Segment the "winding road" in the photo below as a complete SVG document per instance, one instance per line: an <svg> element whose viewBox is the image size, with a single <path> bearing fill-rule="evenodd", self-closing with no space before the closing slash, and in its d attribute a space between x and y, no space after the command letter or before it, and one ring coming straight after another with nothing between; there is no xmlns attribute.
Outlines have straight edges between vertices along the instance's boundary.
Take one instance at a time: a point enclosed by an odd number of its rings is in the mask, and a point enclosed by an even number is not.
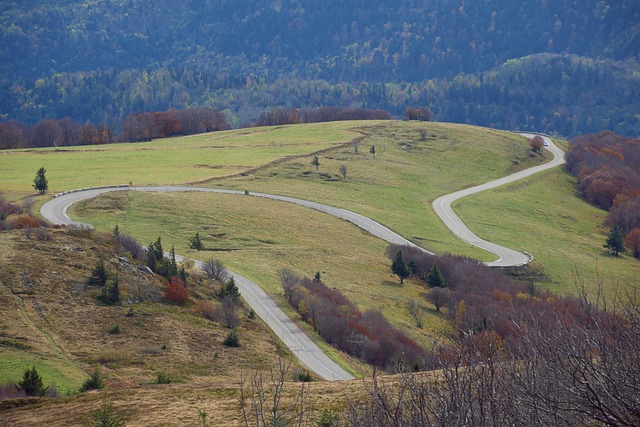
<svg viewBox="0 0 640 427"><path fill-rule="evenodd" d="M461 198L486 190L498 187L564 164L564 152L547 137L543 137L546 144L544 148L551 152L555 157L549 162L482 184L439 197L432 204L434 211L451 231L457 236L468 243L495 254L499 257L496 261L484 263L491 267L509 267L525 265L532 261L531 255L515 251L480 238L470 230L453 210L452 203ZM521 133L522 137L533 138L534 134Z"/></svg>
<svg viewBox="0 0 640 427"><path fill-rule="evenodd" d="M230 271L236 282L244 299L298 358L307 367L325 380L347 380L355 378L329 358L277 305L256 283L241 275ZM472 232L454 212L450 204L462 197L512 182L564 163L564 152L545 136L546 148L554 154L554 159L546 164L538 166L483 184L440 197L433 202L433 208L448 228L456 235L467 242L496 254L500 259L486 264L492 266L509 266L522 265L532 261L530 256L481 239ZM114 186L112 187L74 190L58 194L41 207L41 215L52 223L71 226L89 226L71 220L67 214L68 208L76 202L94 197L107 192L118 191L175 192L195 191L213 193L246 195L242 191L186 186L152 186L142 187ZM352 223L373 235L390 243L419 247L376 221L351 211L301 199L283 196L260 193L250 193L255 197L262 197L305 206L334 216ZM522 134L528 138L534 135Z"/></svg>

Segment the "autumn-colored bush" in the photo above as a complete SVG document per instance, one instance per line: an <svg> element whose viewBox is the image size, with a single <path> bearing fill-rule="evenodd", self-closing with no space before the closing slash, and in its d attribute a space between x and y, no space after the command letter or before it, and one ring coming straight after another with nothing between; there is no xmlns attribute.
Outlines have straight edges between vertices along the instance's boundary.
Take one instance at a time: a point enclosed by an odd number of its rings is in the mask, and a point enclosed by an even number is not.
<svg viewBox="0 0 640 427"><path fill-rule="evenodd" d="M625 240L625 246L627 250L631 252L634 257L640 258L640 228L634 228L626 235Z"/></svg>
<svg viewBox="0 0 640 427"><path fill-rule="evenodd" d="M205 300L197 300L195 304L195 310L197 313L210 320L214 320L215 310L216 310L216 306L213 302Z"/></svg>
<svg viewBox="0 0 640 427"><path fill-rule="evenodd" d="M342 294L338 291L327 287L321 281L308 278L301 278L280 272L286 298L306 322L310 324L329 344L365 362L383 369L393 369L399 363L409 366L424 367L426 352L401 331L391 326L379 311L370 310L363 313Z"/></svg>
<svg viewBox="0 0 640 427"><path fill-rule="evenodd" d="M604 209L609 210L614 205L614 201L619 194L635 194L634 198L638 198L640 191L640 139L635 139L618 136L608 130L596 135L584 135L574 138L566 155L567 169L578 178L580 190L586 199Z"/></svg>
<svg viewBox="0 0 640 427"><path fill-rule="evenodd" d="M37 220L29 215L22 214L16 218L11 221L11 223L15 229L23 229L28 227L31 228L37 228L39 225Z"/></svg>
<svg viewBox="0 0 640 427"><path fill-rule="evenodd" d="M548 292L540 291L515 281L498 270L489 268L469 258L448 255L442 256L428 254L417 248L397 245L390 245L386 253L390 259L401 249L407 261L414 263L417 278L422 279L427 288L426 277L436 262L445 279L446 295L435 295L439 299L434 302L434 296L427 293L427 299L441 306L447 307L447 314L461 335L472 335L487 331L494 331L509 348L518 349L522 334L513 325L512 318L514 311L534 317L542 323L550 324L556 321L556 316L561 315L570 324L578 321L575 313L580 311L574 300L557 297Z"/></svg>
<svg viewBox="0 0 640 427"><path fill-rule="evenodd" d="M168 301L174 303L178 305L184 305L189 298L190 294L184 283L181 279L176 277L172 277L170 281L167 282L164 292L164 298Z"/></svg>

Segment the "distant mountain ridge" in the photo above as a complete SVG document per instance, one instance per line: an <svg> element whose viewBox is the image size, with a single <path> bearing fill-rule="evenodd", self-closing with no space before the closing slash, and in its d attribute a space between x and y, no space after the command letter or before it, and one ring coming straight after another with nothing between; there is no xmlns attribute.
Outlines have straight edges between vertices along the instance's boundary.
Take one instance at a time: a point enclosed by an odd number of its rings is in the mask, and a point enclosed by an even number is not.
<svg viewBox="0 0 640 427"><path fill-rule="evenodd" d="M513 2L506 0L467 1L463 0L316 1L306 0L193 0L178 2L163 0L52 1L3 2L0 8L0 117L33 122L45 117L70 116L77 120L107 121L117 127L128 112L195 106L212 106L228 110L238 124L255 119L261 110L272 107L314 107L322 104L386 109L401 115L402 102L430 105L437 120L455 120L490 126L495 122L467 119L463 105L477 102L469 93L462 94L463 101L449 100L448 87L458 79L491 72L499 76L506 61L538 54L571 55L630 70L599 86L580 89L612 93L626 86L633 96L638 94L638 55L640 47L640 3L635 0L574 0ZM547 130L568 133L598 130L599 123L610 123L614 131L631 134L640 132L633 110L637 105L606 104L593 127L573 125L577 121L561 109L581 100L565 94L563 103L547 106L549 116L533 120ZM540 86L540 90L561 90L563 72L570 78L574 73L547 68L545 78L560 84ZM506 90L525 91L537 86L537 82L516 83L506 80ZM275 93L254 103L251 90ZM309 93L288 97L289 87L305 87ZM489 104L507 112L510 105L493 98ZM363 83L374 88L363 94L358 92ZM405 93L413 85L421 95ZM523 130L531 120L517 123Z"/></svg>

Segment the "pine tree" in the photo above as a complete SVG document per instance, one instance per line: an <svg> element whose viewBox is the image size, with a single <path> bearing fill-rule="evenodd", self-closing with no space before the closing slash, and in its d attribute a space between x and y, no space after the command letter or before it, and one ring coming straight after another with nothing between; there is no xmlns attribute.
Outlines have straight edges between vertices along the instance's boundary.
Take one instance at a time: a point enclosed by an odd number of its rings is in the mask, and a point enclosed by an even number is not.
<svg viewBox="0 0 640 427"><path fill-rule="evenodd" d="M48 189L48 181L45 175L46 171L44 167L41 167L37 172L35 177L34 180L34 186L33 184L34 189L38 190L39 194L44 194Z"/></svg>
<svg viewBox="0 0 640 427"><path fill-rule="evenodd" d="M320 165L319 158L316 156L315 155L311 162L312 165L315 166L316 171L318 171Z"/></svg>
<svg viewBox="0 0 640 427"><path fill-rule="evenodd" d="M105 283L102 289L102 293L97 298L104 303L109 305L113 305L117 303L120 299L119 282L119 278L117 274L116 275L111 283Z"/></svg>
<svg viewBox="0 0 640 427"><path fill-rule="evenodd" d="M148 268L155 272L156 270L156 261L154 248L153 243L148 246L148 247L146 255L146 264Z"/></svg>
<svg viewBox="0 0 640 427"><path fill-rule="evenodd" d="M199 251L204 249L204 246L200 238L199 233L196 233L194 237L191 238L189 245L190 248Z"/></svg>
<svg viewBox="0 0 640 427"><path fill-rule="evenodd" d="M393 273L397 275L400 279L400 283L402 284L404 279L408 277L410 273L409 267L408 267L407 263L404 258L401 250L399 250L396 255L391 268Z"/></svg>
<svg viewBox="0 0 640 427"><path fill-rule="evenodd" d="M426 280L430 287L438 287L442 288L446 286L445 279L441 271L435 262L427 275Z"/></svg>
<svg viewBox="0 0 640 427"><path fill-rule="evenodd" d="M173 277L178 275L178 270L176 260L175 250L174 246L171 247L169 263L167 270L167 277Z"/></svg>
<svg viewBox="0 0 640 427"><path fill-rule="evenodd" d="M17 387L24 391L27 396L44 396L48 388L43 385L43 381L41 377L34 366L30 369L27 369L24 371L22 380L18 382Z"/></svg>
<svg viewBox="0 0 640 427"><path fill-rule="evenodd" d="M611 229L605 244L603 246L608 249L618 258L620 252L625 252L624 239L624 235L619 225L615 224Z"/></svg>
<svg viewBox="0 0 640 427"><path fill-rule="evenodd" d="M87 286L102 286L106 283L107 279L107 274L105 269L104 264L102 259L100 259L92 271L91 275L87 281Z"/></svg>
<svg viewBox="0 0 640 427"><path fill-rule="evenodd" d="M230 297L234 302L238 302L240 298L239 290L237 286L233 277L232 277L222 286L221 298Z"/></svg>

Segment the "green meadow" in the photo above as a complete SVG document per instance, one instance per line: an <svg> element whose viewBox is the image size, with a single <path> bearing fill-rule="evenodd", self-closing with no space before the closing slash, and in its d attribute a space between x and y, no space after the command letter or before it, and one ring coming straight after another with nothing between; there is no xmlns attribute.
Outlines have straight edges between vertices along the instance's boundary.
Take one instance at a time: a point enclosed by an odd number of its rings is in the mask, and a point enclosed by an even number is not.
<svg viewBox="0 0 640 427"><path fill-rule="evenodd" d="M640 260L627 255L616 257L609 254L603 247L608 230L602 225L607 212L587 203L578 196L575 187L576 179L563 169L553 169L512 184L465 198L459 201L455 207L457 212L477 235L502 245L527 251L533 255L549 280L541 282L544 287L561 294L577 294L583 285L590 295L595 296L600 285L609 298L617 291L623 296L632 291L640 278Z"/></svg>
<svg viewBox="0 0 640 427"><path fill-rule="evenodd" d="M243 172L264 164L284 158L306 154L348 142L357 135L348 130L352 125L343 122L332 126L311 125L307 127L255 128L212 133L140 143L126 143L106 145L0 151L0 190L17 198L33 193L33 179L38 168L43 166L47 171L50 192L54 193L77 188L114 184L155 185L181 184Z"/></svg>

